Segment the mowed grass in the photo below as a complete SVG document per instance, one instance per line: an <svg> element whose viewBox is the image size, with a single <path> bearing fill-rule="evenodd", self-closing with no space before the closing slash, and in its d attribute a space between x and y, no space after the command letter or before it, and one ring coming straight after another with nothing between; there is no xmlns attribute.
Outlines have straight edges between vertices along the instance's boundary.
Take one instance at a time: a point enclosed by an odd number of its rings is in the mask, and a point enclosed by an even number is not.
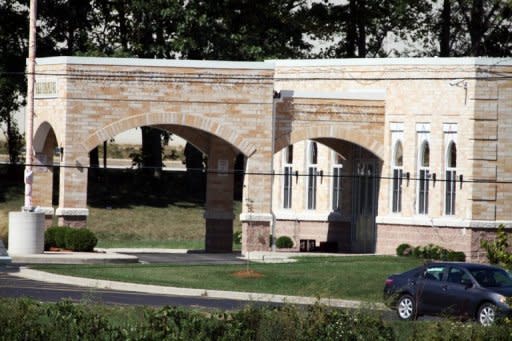
<svg viewBox="0 0 512 341"><path fill-rule="evenodd" d="M88 185L88 204L89 212L87 227L95 233L98 238L98 247L107 248L171 248L204 249L205 226L204 215L204 193L201 189L201 179L193 175L188 178L186 172L164 172L161 178L156 180L133 170L111 169L107 174L100 172L96 175L90 173ZM7 177L7 166L0 167L0 239L7 240L8 224L8 212L19 211L23 203L23 168L18 168L15 173ZM241 230L241 225L238 218L241 210L241 201L234 201L234 231ZM57 207L58 199L55 195L53 205ZM54 194L58 194L58 188L54 188ZM57 185L58 175L54 179Z"/></svg>
<svg viewBox="0 0 512 341"><path fill-rule="evenodd" d="M381 302L384 282L388 275L406 270L421 264L422 260L406 257L378 256L347 256L343 257L300 257L296 263L274 264L265 264L249 263L249 270L259 272L262 276L258 278L247 278L239 277L234 273L246 270L246 265L155 265L148 264L116 265L86 265L82 266L70 265L39 265L33 267L43 270L67 275L109 280L190 288L225 290L330 298L352 299L370 302Z"/></svg>
<svg viewBox="0 0 512 341"><path fill-rule="evenodd" d="M20 211L23 204L23 195L24 191L23 182L22 168L8 170L8 165L2 165L0 168L0 239L6 242L8 233L8 214L12 211Z"/></svg>

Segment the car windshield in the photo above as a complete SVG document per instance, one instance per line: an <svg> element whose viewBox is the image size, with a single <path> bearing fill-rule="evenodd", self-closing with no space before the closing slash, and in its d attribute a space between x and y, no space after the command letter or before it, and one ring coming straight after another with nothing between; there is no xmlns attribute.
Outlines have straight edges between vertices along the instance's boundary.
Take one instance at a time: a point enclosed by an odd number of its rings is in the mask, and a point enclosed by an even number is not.
<svg viewBox="0 0 512 341"><path fill-rule="evenodd" d="M482 287L512 287L512 278L509 273L501 269L491 268L477 268L473 269L470 269L470 272L477 281Z"/></svg>

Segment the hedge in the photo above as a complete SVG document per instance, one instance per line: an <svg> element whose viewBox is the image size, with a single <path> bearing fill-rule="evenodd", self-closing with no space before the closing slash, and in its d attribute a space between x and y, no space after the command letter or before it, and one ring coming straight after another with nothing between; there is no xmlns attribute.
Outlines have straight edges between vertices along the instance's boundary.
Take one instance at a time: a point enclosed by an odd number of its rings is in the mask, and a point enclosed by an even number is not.
<svg viewBox="0 0 512 341"><path fill-rule="evenodd" d="M184 308L168 307L159 308L125 307L107 307L95 304L75 304L69 301L62 301L55 304L38 303L29 299L10 299L0 298L0 340L257 340L410 340L506 340L511 338L511 324L508 320L491 327L483 327L475 323L454 322L449 320L416 322L404 322L385 319L379 313L368 310L343 310L317 305L304 307L288 305L278 307L266 306L248 306L238 311L230 312L206 312Z"/></svg>
<svg viewBox="0 0 512 341"><path fill-rule="evenodd" d="M93 232L85 228L73 228L65 226L56 226L50 227L45 231L45 250L49 250L53 247L63 249L67 249L79 252L92 252L97 243L97 239Z"/></svg>
<svg viewBox="0 0 512 341"><path fill-rule="evenodd" d="M460 261L464 262L466 258L464 252L450 250L433 244L429 244L425 246L419 246L413 247L410 245L405 243L399 245L396 249L396 254L399 256L413 256L419 258L436 260L451 261Z"/></svg>
<svg viewBox="0 0 512 341"><path fill-rule="evenodd" d="M294 244L291 238L287 236L281 236L277 238L276 243L276 247L280 249L283 248L292 248Z"/></svg>

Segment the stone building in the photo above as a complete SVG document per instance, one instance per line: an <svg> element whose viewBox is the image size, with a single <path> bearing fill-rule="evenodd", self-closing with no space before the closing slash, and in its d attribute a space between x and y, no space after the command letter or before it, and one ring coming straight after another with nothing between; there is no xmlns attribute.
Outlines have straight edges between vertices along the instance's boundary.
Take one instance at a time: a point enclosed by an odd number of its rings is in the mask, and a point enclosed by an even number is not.
<svg viewBox="0 0 512 341"><path fill-rule="evenodd" d="M492 237L499 223L512 228L511 198L512 194L512 85L510 60L487 58L362 59L330 60L278 60L255 63L62 57L37 59L35 143L36 158L43 164L55 147L63 148L60 182L59 205L55 211L51 204L51 170L40 166L34 180L34 203L50 217L55 213L62 224L84 226L87 218L87 180L88 152L105 140L134 127L153 126L167 130L189 141L208 155L209 170L216 170L208 174L205 220L207 250L216 252L231 251L233 174L234 157L241 152L246 160L242 220L243 228L243 251L268 250L270 233L292 237L296 249L320 248L327 251L393 254L400 243L423 245L430 243L465 252L469 258L479 260L480 239Z"/></svg>

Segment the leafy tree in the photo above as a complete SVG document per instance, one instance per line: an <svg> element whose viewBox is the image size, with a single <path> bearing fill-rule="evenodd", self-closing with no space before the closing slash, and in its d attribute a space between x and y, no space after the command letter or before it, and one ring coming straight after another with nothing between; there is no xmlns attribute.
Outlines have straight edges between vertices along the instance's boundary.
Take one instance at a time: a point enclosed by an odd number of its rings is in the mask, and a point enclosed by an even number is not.
<svg viewBox="0 0 512 341"><path fill-rule="evenodd" d="M310 19L308 26L308 32L314 39L334 42L323 49L317 56L330 58L335 57L350 57L385 56L389 53L384 49L385 40L391 35L403 40L409 36L409 32L419 30L420 18L430 11L431 6L430 2L422 0L392 0L388 1L370 0L351 0L334 4L327 1L313 4L310 10L305 13Z"/></svg>
<svg viewBox="0 0 512 341"><path fill-rule="evenodd" d="M512 52L512 2L500 0L432 0L432 11L425 16L420 25L421 29L416 32L416 38L423 42L418 48L418 54L423 55L456 56L493 56L497 57L510 56Z"/></svg>
<svg viewBox="0 0 512 341"><path fill-rule="evenodd" d="M289 58L300 57L312 47L303 40L304 26L301 15L306 7L306 0L263 0L259 1L243 0L215 0L211 1L191 0L185 4L185 16L178 27L177 49L184 58L195 59L240 60L259 60L273 58Z"/></svg>
<svg viewBox="0 0 512 341"><path fill-rule="evenodd" d="M15 163L19 161L22 144L22 138L19 132L18 125L14 118L14 114L23 103L23 96L26 91L25 80L23 76L23 72L25 68L25 59L27 48L27 43L26 38L28 34L27 28L28 24L28 11L18 2L0 1L0 27L0 124L4 124L4 133L6 137L10 163Z"/></svg>

